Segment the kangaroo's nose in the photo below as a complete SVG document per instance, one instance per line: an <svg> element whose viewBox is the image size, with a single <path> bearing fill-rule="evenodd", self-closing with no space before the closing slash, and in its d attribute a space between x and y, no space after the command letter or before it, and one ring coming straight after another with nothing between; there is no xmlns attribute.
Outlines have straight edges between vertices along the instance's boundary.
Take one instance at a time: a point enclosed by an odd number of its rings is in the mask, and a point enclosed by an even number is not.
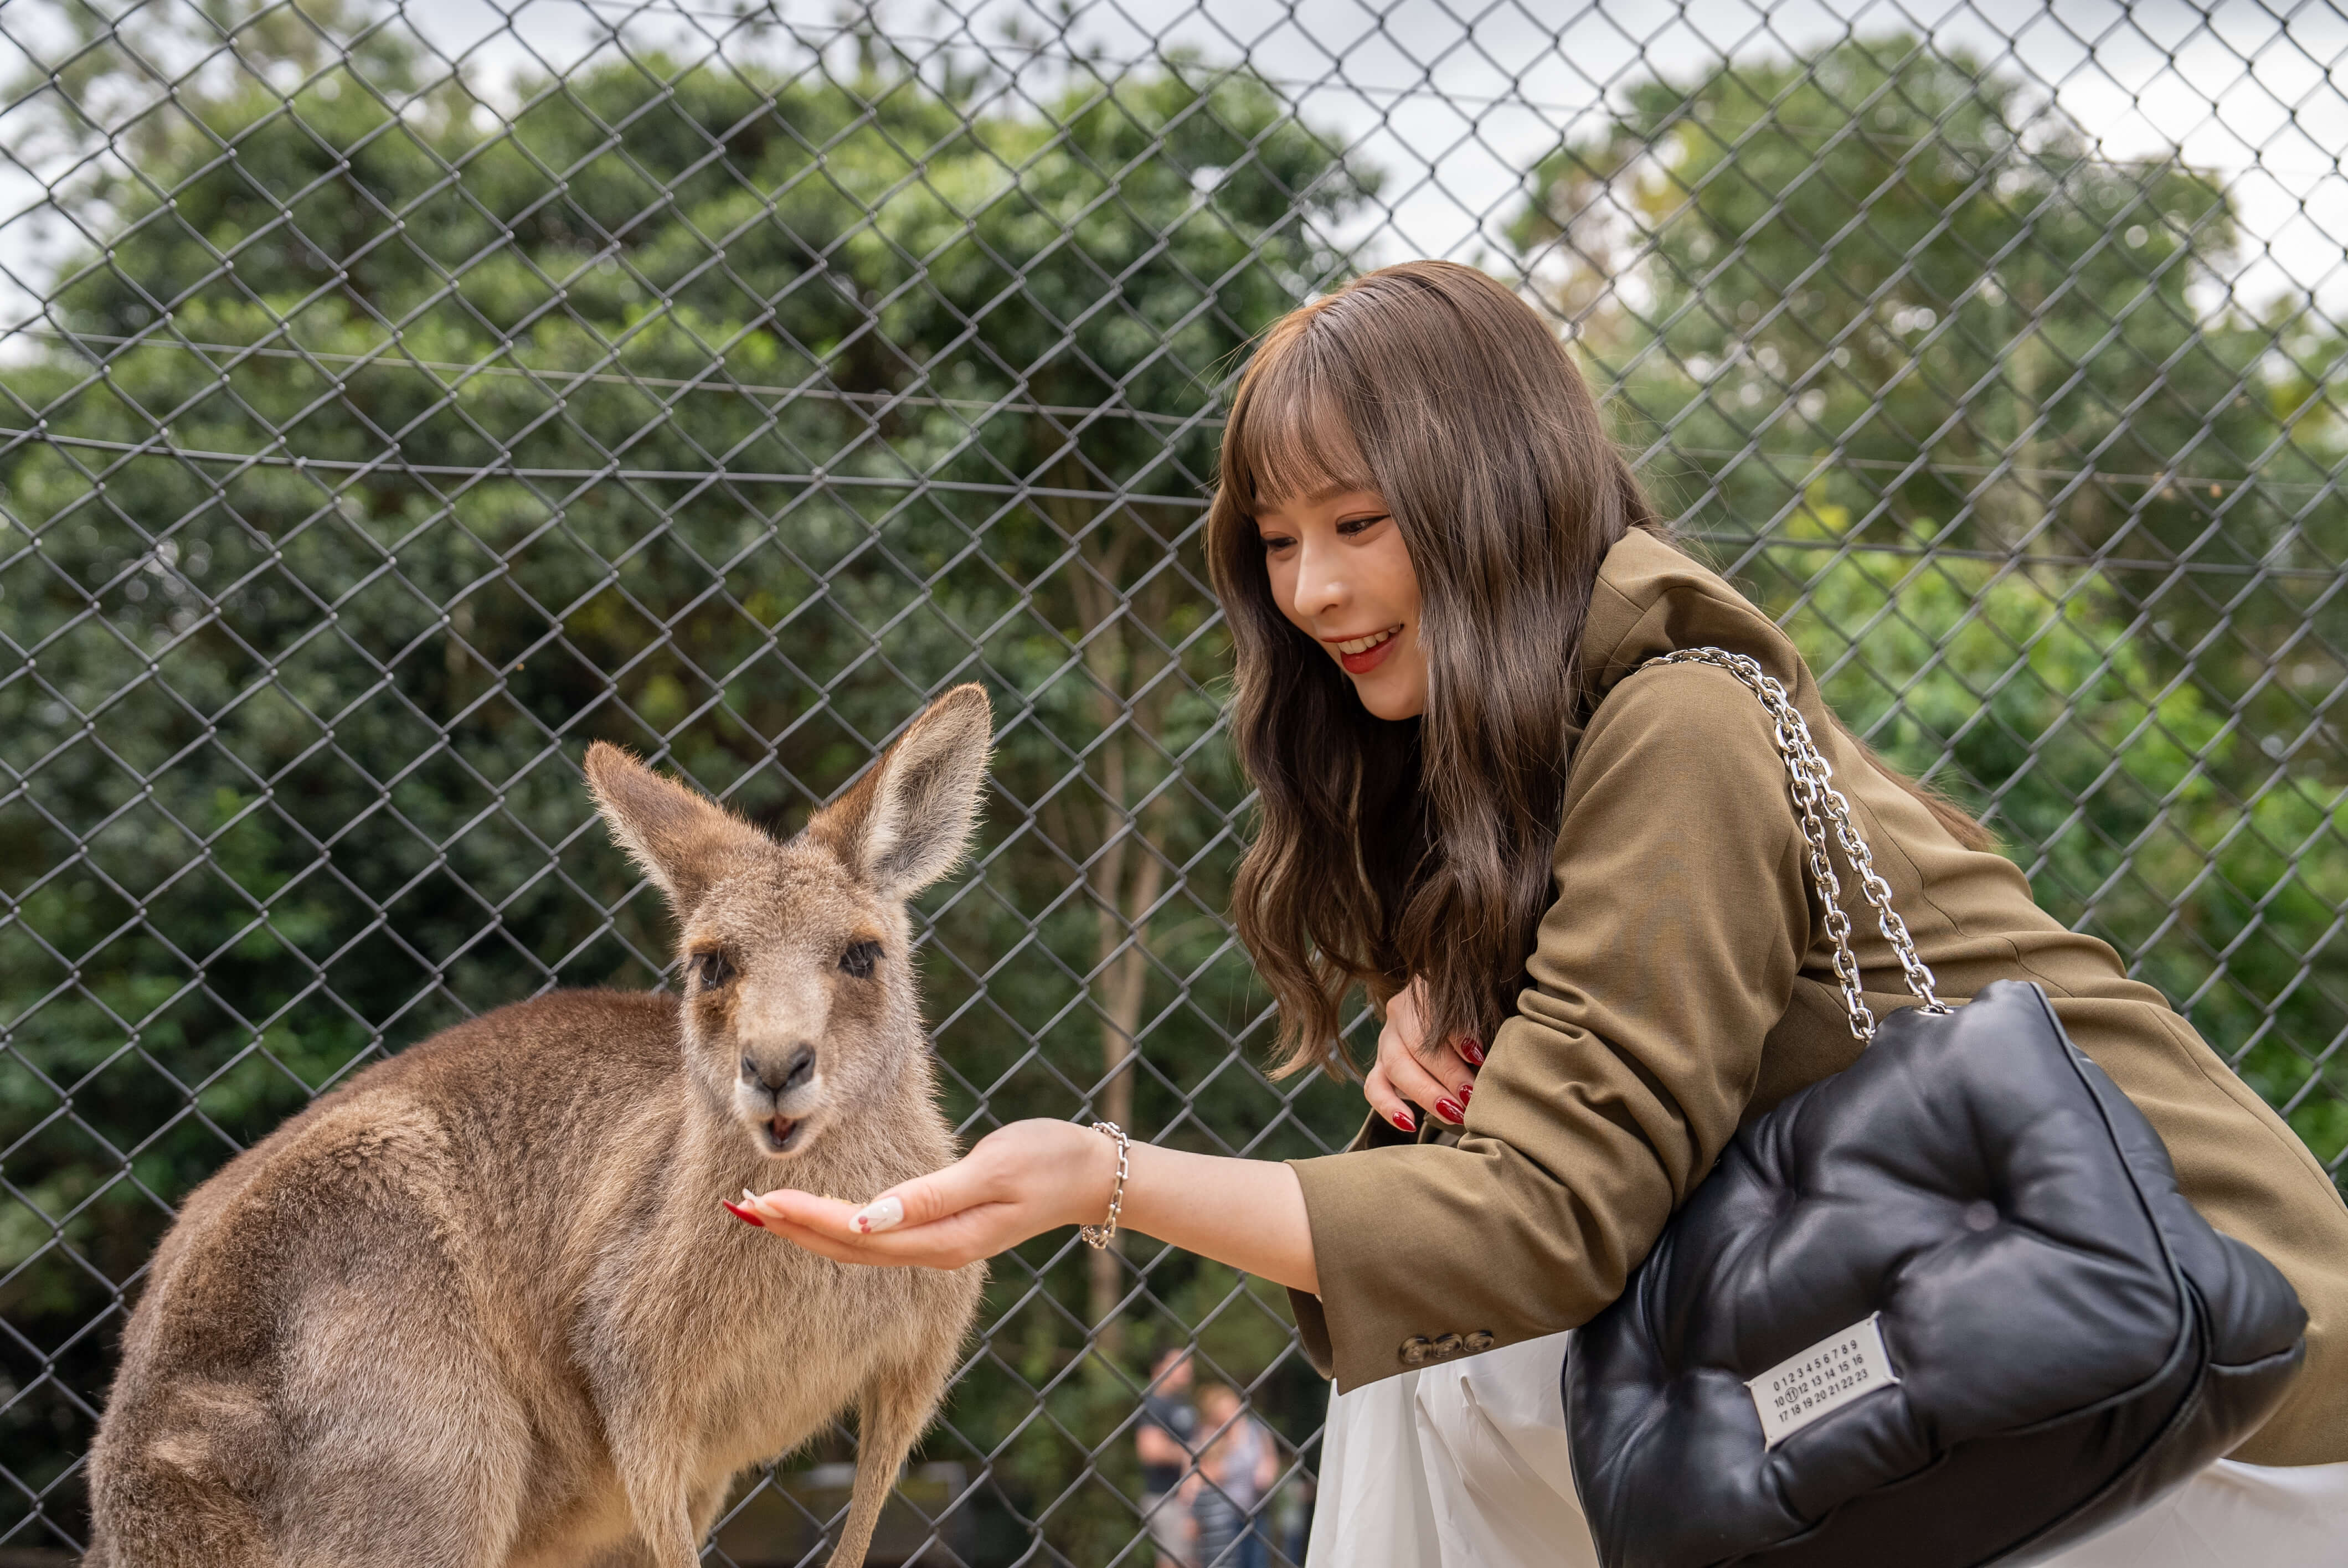
<svg viewBox="0 0 2348 1568"><path fill-rule="evenodd" d="M811 1046L803 1044L796 1048L776 1067L760 1067L750 1055L742 1056L740 1064L741 1077L746 1083L762 1087L771 1093L780 1095L797 1089L812 1075L816 1053Z"/></svg>

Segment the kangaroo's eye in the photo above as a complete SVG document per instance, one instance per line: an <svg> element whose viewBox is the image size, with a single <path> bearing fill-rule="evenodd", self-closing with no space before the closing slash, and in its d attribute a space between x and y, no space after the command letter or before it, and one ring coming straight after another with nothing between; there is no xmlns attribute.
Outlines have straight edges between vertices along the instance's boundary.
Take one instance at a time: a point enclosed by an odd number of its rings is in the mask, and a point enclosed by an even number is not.
<svg viewBox="0 0 2348 1568"><path fill-rule="evenodd" d="M864 940L853 944L845 950L839 960L840 969L856 978L869 978L882 952L881 943L871 940Z"/></svg>
<svg viewBox="0 0 2348 1568"><path fill-rule="evenodd" d="M700 989L705 991L714 990L722 987L733 977L734 969L722 951L714 949L692 955L691 966Z"/></svg>

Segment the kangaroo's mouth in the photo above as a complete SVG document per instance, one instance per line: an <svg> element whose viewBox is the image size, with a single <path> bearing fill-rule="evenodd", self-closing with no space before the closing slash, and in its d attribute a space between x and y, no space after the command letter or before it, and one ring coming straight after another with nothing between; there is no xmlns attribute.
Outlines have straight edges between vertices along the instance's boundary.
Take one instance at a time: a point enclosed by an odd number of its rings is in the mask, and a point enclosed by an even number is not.
<svg viewBox="0 0 2348 1568"><path fill-rule="evenodd" d="M796 1119L778 1114L759 1124L759 1137L766 1153L776 1155L792 1153L804 1139L807 1123L804 1118Z"/></svg>

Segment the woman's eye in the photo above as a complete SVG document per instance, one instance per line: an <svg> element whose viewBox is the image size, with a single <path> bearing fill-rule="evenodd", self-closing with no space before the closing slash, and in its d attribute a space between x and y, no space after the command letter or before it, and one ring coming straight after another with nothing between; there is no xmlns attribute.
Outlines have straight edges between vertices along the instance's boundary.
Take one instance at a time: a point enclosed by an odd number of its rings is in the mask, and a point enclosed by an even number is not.
<svg viewBox="0 0 2348 1568"><path fill-rule="evenodd" d="M1293 539L1285 536L1262 536L1262 541L1266 552L1274 554L1293 545Z"/></svg>
<svg viewBox="0 0 2348 1568"><path fill-rule="evenodd" d="M867 940L855 943L847 948L839 959L839 968L854 978L869 978L882 952L881 945L879 941Z"/></svg>
<svg viewBox="0 0 2348 1568"><path fill-rule="evenodd" d="M1337 531L1341 536L1351 537L1365 531L1378 524L1388 519L1389 514L1381 514L1369 517L1348 519L1337 525Z"/></svg>
<svg viewBox="0 0 2348 1568"><path fill-rule="evenodd" d="M695 974L699 989L705 991L720 989L733 977L734 969L721 950L708 950L695 955L693 961Z"/></svg>

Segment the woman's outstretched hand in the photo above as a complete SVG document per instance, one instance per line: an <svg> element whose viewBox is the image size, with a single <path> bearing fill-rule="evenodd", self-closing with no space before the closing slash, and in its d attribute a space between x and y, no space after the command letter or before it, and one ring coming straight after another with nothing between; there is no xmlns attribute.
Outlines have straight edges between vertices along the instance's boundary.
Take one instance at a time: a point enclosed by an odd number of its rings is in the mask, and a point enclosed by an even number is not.
<svg viewBox="0 0 2348 1568"><path fill-rule="evenodd" d="M1106 1221L1117 1164L1117 1142L1085 1124L1039 1120L1011 1123L988 1135L953 1165L889 1189L862 1205L787 1188L727 1203L737 1214L808 1250L842 1263L955 1268L1008 1249L1045 1230ZM1198 1154L1134 1141L1120 1212L1121 1226L1300 1290L1318 1292L1317 1269L1301 1183L1288 1165L1276 1162Z"/></svg>
<svg viewBox="0 0 2348 1568"><path fill-rule="evenodd" d="M1411 1104L1426 1108L1439 1119L1456 1125L1463 1122L1475 1078L1485 1054L1481 1042L1464 1037L1430 1044L1426 1038L1423 981L1416 978L1390 1000L1377 1046L1377 1060L1364 1081L1365 1094L1375 1112L1405 1132L1417 1130Z"/></svg>
<svg viewBox="0 0 2348 1568"><path fill-rule="evenodd" d="M952 1268L1004 1251L1044 1231L1063 1225L1097 1223L1106 1215L1117 1164L1115 1142L1084 1124L1045 1120L1013 1122L986 1136L955 1164L890 1189L862 1206L788 1188L745 1197L740 1206L786 1239L837 1261Z"/></svg>

